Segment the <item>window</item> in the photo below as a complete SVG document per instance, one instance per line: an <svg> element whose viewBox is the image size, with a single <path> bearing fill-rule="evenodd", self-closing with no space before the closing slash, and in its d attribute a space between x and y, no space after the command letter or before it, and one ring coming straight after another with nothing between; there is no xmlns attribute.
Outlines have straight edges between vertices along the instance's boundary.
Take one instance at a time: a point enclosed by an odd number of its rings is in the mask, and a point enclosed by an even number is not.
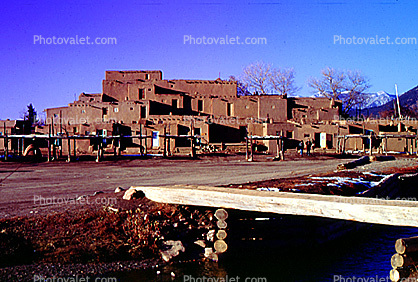
<svg viewBox="0 0 418 282"><path fill-rule="evenodd" d="M194 134L197 135L201 135L201 128L194 128Z"/></svg>
<svg viewBox="0 0 418 282"><path fill-rule="evenodd" d="M310 138L310 134L304 134L304 138Z"/></svg>
<svg viewBox="0 0 418 282"><path fill-rule="evenodd" d="M145 119L147 115L146 111L146 107L145 106L141 106L141 118Z"/></svg>
<svg viewBox="0 0 418 282"><path fill-rule="evenodd" d="M197 107L199 112L202 112L203 110L203 100L198 100Z"/></svg>
<svg viewBox="0 0 418 282"><path fill-rule="evenodd" d="M138 91L138 98L139 100L144 99L144 89L139 88Z"/></svg>
<svg viewBox="0 0 418 282"><path fill-rule="evenodd" d="M135 109L132 107L130 107L130 110L133 111Z"/></svg>
<svg viewBox="0 0 418 282"><path fill-rule="evenodd" d="M132 124L137 124L137 121L132 121Z"/></svg>
<svg viewBox="0 0 418 282"><path fill-rule="evenodd" d="M145 74L145 79L148 80L150 79L150 74L146 73L148 74Z"/></svg>
<svg viewBox="0 0 418 282"><path fill-rule="evenodd" d="M178 107L178 100L176 99L172 99L172 107L175 109L179 108Z"/></svg>
<svg viewBox="0 0 418 282"><path fill-rule="evenodd" d="M73 127L73 133L76 134L77 132L77 127Z"/></svg>
<svg viewBox="0 0 418 282"><path fill-rule="evenodd" d="M82 111L81 109L81 113L85 113L85 112L84 108Z"/></svg>
<svg viewBox="0 0 418 282"><path fill-rule="evenodd" d="M108 109L106 108L102 108L102 115L107 115L108 111Z"/></svg>
<svg viewBox="0 0 418 282"><path fill-rule="evenodd" d="M118 108L114 108L113 111L116 113L119 111Z"/></svg>

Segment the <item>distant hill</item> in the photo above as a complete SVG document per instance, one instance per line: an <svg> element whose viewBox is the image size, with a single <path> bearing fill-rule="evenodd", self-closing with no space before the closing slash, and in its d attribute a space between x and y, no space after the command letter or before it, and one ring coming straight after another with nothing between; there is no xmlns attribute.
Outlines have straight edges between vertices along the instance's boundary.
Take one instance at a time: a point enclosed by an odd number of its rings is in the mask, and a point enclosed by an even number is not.
<svg viewBox="0 0 418 282"><path fill-rule="evenodd" d="M401 107L404 108L414 111L418 111L418 85L399 96L399 99ZM366 110L369 114L370 115L377 116L382 112L389 111L394 109L394 101L392 98L392 100L382 105L377 107L373 107ZM365 113L364 110L363 113Z"/></svg>
<svg viewBox="0 0 418 282"><path fill-rule="evenodd" d="M386 93L388 92L382 91L377 91L379 92L371 93L365 93L363 94L367 97L365 102L363 106L363 111L361 112L365 113L366 112L364 109L367 109L379 107L389 102L393 101L393 100L396 96L397 95ZM318 98L316 97L324 97L320 94L315 94L310 97ZM350 115L355 115L355 109L354 109L350 111ZM340 97L344 100L346 94L342 93Z"/></svg>

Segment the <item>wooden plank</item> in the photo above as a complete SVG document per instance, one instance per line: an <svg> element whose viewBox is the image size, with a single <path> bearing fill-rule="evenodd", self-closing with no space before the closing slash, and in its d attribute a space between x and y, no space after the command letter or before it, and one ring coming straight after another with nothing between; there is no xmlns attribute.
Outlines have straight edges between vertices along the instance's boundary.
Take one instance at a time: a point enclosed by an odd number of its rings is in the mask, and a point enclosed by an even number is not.
<svg viewBox="0 0 418 282"><path fill-rule="evenodd" d="M330 218L389 225L418 227L418 205L416 201L382 200L381 199L357 197L330 196L324 195L250 190L229 188L198 186L167 186L163 187L131 187L131 189L142 190L148 199L158 202L187 205L228 208L235 209L259 212L268 212L282 214L326 217Z"/></svg>

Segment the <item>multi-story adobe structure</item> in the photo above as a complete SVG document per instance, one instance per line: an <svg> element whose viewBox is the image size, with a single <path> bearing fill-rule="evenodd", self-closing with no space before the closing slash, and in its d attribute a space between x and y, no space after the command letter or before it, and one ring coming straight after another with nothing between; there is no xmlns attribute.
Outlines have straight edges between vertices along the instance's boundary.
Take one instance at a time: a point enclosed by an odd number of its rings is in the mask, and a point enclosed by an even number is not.
<svg viewBox="0 0 418 282"><path fill-rule="evenodd" d="M47 124L53 124L56 132L64 132L70 135L115 135L119 134L130 135L153 135L153 141L146 143L149 149L158 149L162 143L157 139L164 133L172 135L200 135L202 143L237 143L245 141L246 132L255 135L284 135L289 138L301 139L310 138L319 142L318 134L340 114L341 102L323 98L303 98L269 95L237 96L237 83L220 79L212 80L163 80L161 71L106 71L106 76L102 83L103 93L93 94L80 93L79 99L65 107L47 109ZM184 139L172 139L169 147L174 150L188 145ZM141 142L135 139L127 147L128 151L137 152ZM317 127L303 128L316 123ZM79 146L79 150L87 150L85 148Z"/></svg>

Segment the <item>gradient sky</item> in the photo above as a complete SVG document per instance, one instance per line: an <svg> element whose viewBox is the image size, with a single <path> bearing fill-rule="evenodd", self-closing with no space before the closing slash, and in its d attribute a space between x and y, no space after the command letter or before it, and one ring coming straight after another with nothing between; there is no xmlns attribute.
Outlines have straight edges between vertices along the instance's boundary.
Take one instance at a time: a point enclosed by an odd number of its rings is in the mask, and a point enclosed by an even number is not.
<svg viewBox="0 0 418 282"><path fill-rule="evenodd" d="M239 76L245 66L256 61L268 62L277 67L291 67L295 68L297 85L301 87L300 96L312 95L312 90L306 85L309 77L319 77L321 69L328 66L340 69L359 70L370 79L372 85L371 92L383 90L394 94L394 83L398 84L399 92L402 93L418 85L418 44L400 45L346 45L334 44L334 36L351 37L390 37L392 42L397 37L418 39L418 2L410 0L344 1L319 0L307 1L296 0L235 1L120 1L77 1L14 1L10 0L0 6L0 80L1 86L0 119L19 119L27 104L32 102L38 112L50 107L65 106L82 92L91 93L101 93L101 84L106 70L162 70L165 79L215 79L220 75L225 80L230 75ZM263 37L267 39L267 45L192 45L183 43L185 34L195 37ZM34 35L45 37L113 37L117 39L117 45L46 45L34 44Z"/></svg>

